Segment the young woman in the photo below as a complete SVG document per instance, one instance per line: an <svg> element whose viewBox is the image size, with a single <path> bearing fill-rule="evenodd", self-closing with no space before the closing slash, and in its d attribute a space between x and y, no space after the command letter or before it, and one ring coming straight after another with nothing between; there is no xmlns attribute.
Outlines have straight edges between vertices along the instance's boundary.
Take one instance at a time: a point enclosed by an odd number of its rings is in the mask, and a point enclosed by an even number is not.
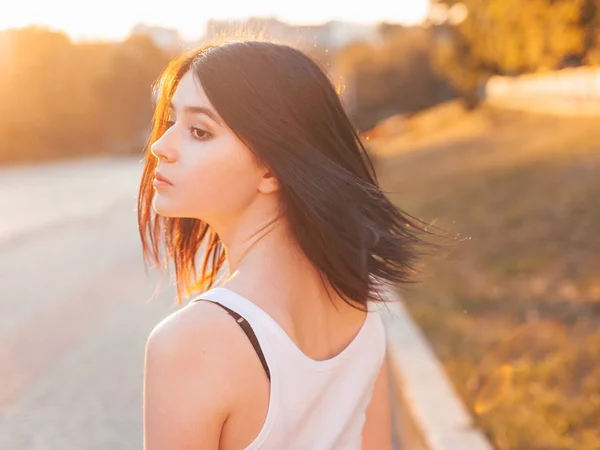
<svg viewBox="0 0 600 450"><path fill-rule="evenodd" d="M248 449L280 450L383 450L391 448L384 327L374 305L382 300L376 288L380 282L408 282L421 244L419 224L392 204L379 187L371 161L347 117L333 85L320 67L304 53L288 46L262 41L236 41L199 48L172 61L160 79L153 128L139 195L139 223L145 256L158 262L174 263L180 301L185 294L202 292L189 303L159 323L148 338L144 374L144 446L146 450L232 450ZM203 255L201 271L196 273L196 256ZM227 262L228 272L224 280L218 276Z"/></svg>

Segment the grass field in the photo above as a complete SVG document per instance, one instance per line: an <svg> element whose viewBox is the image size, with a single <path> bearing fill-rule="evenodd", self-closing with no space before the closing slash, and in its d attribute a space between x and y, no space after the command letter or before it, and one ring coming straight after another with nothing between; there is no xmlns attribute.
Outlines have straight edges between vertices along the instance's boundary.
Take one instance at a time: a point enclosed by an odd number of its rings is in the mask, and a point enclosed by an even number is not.
<svg viewBox="0 0 600 450"><path fill-rule="evenodd" d="M449 103L413 118L401 127L404 132L395 134L391 127L368 141L375 158L382 187L394 192L392 199L405 210L458 236L454 250L447 256L426 261L421 284L400 290L413 316L425 331L458 391L478 423L498 450L600 450L600 119L562 118L481 108L473 113L464 112L456 103Z"/></svg>

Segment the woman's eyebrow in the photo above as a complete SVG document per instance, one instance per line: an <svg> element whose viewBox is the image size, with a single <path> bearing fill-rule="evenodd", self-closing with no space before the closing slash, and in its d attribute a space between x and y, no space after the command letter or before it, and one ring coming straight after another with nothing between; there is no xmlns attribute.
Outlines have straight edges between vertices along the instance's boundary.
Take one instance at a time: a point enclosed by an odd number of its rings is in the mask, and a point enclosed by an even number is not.
<svg viewBox="0 0 600 450"><path fill-rule="evenodd" d="M184 113L189 114L203 114L207 116L217 124L221 125L221 121L218 118L217 114L211 109L207 107L195 105L186 105L182 107ZM172 102L169 102L169 109L176 110Z"/></svg>

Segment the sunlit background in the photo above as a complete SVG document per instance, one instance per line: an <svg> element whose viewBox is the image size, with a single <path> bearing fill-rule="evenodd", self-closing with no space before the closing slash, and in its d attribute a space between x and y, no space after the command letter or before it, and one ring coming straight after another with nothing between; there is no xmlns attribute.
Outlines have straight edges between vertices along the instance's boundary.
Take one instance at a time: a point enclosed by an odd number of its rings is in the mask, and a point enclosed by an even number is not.
<svg viewBox="0 0 600 450"><path fill-rule="evenodd" d="M202 38L208 20L238 20L250 17L270 17L295 24L312 24L333 21L367 24L387 22L411 25L422 23L427 15L428 0L401 0L391 3L384 0L371 1L368 9L358 2L322 2L313 0L297 2L278 2L266 0L257 0L250 2L196 2L188 0L174 0L169 2L150 0L142 3L113 0L94 2L65 0L47 1L31 1L13 2L0 18L0 28L22 27L33 24L44 25L65 32L75 40L88 39L120 40L126 37L134 26L140 23L177 30L184 40L196 40Z"/></svg>
<svg viewBox="0 0 600 450"><path fill-rule="evenodd" d="M134 212L142 155L153 107L150 88L166 64L182 50L228 35L255 35L298 47L319 62L331 78L375 165L383 187L402 209L457 236L452 252L422 261L422 283L398 288L410 313L428 339L474 421L496 450L596 450L600 448L600 109L600 10L595 0L473 0L334 2L229 2L23 1L3 5L0 15L0 450L141 448L141 383L144 343L151 328L177 307L172 279L155 289L159 274L143 268Z"/></svg>

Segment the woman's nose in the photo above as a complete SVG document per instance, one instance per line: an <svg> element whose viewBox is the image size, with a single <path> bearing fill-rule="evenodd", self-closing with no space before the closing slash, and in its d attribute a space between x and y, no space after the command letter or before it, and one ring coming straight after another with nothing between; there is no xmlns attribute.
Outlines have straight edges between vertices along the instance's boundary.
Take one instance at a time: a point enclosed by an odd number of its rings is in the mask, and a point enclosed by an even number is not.
<svg viewBox="0 0 600 450"><path fill-rule="evenodd" d="M176 152L173 146L173 136L169 137L169 129L157 140L152 144L150 149L152 154L159 160L164 160L167 162L173 162L176 157Z"/></svg>

